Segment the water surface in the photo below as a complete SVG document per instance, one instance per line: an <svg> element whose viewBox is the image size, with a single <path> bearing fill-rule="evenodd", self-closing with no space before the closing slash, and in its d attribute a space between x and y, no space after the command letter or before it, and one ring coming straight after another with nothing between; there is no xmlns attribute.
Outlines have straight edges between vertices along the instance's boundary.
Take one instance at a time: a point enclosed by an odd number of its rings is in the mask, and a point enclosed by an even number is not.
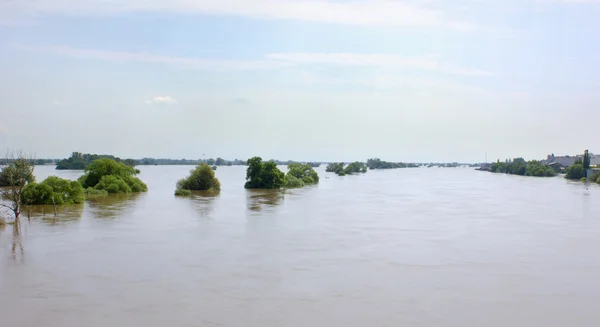
<svg viewBox="0 0 600 327"><path fill-rule="evenodd" d="M283 192L244 190L245 167L219 167L216 173L223 188L218 196L195 195L191 198L173 197L175 182L186 175L191 166L141 166L140 178L148 184L149 193L97 198L78 206L60 208L56 218L48 209L32 209L30 222L25 218L18 236L10 225L0 231L0 325L9 327L32 326L90 327L121 326L325 326L526 326L597 326L600 319L600 187L556 178L537 178L501 175L457 168L405 169L369 172L365 175L338 177L319 168L321 181L317 186ZM75 179L81 172L56 170L45 165L35 169L38 181L52 174Z"/></svg>

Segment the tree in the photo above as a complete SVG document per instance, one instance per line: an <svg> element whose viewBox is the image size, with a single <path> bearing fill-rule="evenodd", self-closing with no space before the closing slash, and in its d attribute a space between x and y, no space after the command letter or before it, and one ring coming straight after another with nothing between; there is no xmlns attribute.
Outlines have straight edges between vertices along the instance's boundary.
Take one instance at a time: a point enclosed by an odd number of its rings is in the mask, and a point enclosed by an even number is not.
<svg viewBox="0 0 600 327"><path fill-rule="evenodd" d="M301 180L305 184L315 184L319 182L319 177L316 171L308 164L293 163L288 165L288 173L285 175L291 175L297 179Z"/></svg>
<svg viewBox="0 0 600 327"><path fill-rule="evenodd" d="M332 164L328 164L326 168L326 172L333 172L339 175L344 169L344 163L330 163Z"/></svg>
<svg viewBox="0 0 600 327"><path fill-rule="evenodd" d="M110 193L114 193L147 192L147 186L139 178L135 177L136 173L135 168L108 158L94 160L85 170L85 174L79 178L79 181L85 189L92 188L96 190L104 190Z"/></svg>
<svg viewBox="0 0 600 327"><path fill-rule="evenodd" d="M226 161L222 158L218 157L215 161L214 165L218 166L222 166L226 165Z"/></svg>
<svg viewBox="0 0 600 327"><path fill-rule="evenodd" d="M39 183L31 182L24 188L22 196L23 203L29 205L59 205L83 203L85 199L84 190L80 183L77 181L71 181L54 176L52 176Z"/></svg>
<svg viewBox="0 0 600 327"><path fill-rule="evenodd" d="M285 174L278 169L276 163L271 161L267 162L263 162L261 157L253 157L247 161L248 165L246 177L247 182L246 182L244 187L248 189L276 189L281 188L284 184Z"/></svg>
<svg viewBox="0 0 600 327"><path fill-rule="evenodd" d="M578 163L567 167L566 172L565 178L570 179L578 180L585 176L585 171L584 167L582 163Z"/></svg>
<svg viewBox="0 0 600 327"><path fill-rule="evenodd" d="M12 212L14 216L15 222L19 222L22 204L22 197L23 191L27 184L35 181L34 172L34 162L33 158L28 158L20 151L15 152L7 152L5 160L1 164L1 174L2 178L6 183L6 188L0 189L0 196L8 200L10 204L0 204L0 207Z"/></svg>
<svg viewBox="0 0 600 327"><path fill-rule="evenodd" d="M206 163L211 166L215 165L215 159L211 158L209 159L208 159Z"/></svg>
<svg viewBox="0 0 600 327"><path fill-rule="evenodd" d="M188 177L178 181L177 185L177 189L186 190L205 190L220 191L220 182L215 176L213 169L206 163L202 163L194 169L190 171L190 175Z"/></svg>
<svg viewBox="0 0 600 327"><path fill-rule="evenodd" d="M587 171L590 167L590 160L589 151L586 149L584 153L583 160L583 169Z"/></svg>
<svg viewBox="0 0 600 327"><path fill-rule="evenodd" d="M344 169L344 172L346 175L356 173L366 173L367 171L367 167L364 163L358 162L354 162L350 164Z"/></svg>

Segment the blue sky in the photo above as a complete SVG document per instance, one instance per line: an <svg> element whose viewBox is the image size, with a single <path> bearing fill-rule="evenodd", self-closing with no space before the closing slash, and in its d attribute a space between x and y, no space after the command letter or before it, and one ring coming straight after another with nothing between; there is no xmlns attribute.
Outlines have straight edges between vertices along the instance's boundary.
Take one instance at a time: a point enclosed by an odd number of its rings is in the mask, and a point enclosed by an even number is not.
<svg viewBox="0 0 600 327"><path fill-rule="evenodd" d="M441 0L364 0L344 1L322 0L232 0L213 1L109 0L32 0L0 2L0 86L4 93L0 100L0 145L35 152L38 157L65 157L72 151L115 154L126 157L151 156L197 158L203 153L232 159L260 155L266 158L320 160L357 160L375 156L394 161L482 161L487 151L489 159L521 156L540 159L549 153L577 153L588 147L593 153L597 138L594 128L600 117L598 89L600 85L598 58L600 1L590 0L455 1Z"/></svg>

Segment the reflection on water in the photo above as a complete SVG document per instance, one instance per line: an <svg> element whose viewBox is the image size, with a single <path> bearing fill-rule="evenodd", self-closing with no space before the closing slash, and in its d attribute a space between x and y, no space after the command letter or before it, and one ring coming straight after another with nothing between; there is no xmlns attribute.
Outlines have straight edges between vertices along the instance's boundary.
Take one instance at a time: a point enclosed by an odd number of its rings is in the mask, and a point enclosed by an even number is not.
<svg viewBox="0 0 600 327"><path fill-rule="evenodd" d="M215 199L219 197L220 192L210 191L193 191L191 196L185 197L178 197L181 201L185 201L191 204L201 217L208 217L212 214L214 207Z"/></svg>
<svg viewBox="0 0 600 327"><path fill-rule="evenodd" d="M140 193L131 193L129 194L112 194L90 197L87 201L92 215L99 218L113 218L121 214L124 209L131 207L136 199L143 195Z"/></svg>
<svg viewBox="0 0 600 327"><path fill-rule="evenodd" d="M27 218L28 220L35 219L40 219L45 223L53 225L59 223L64 223L79 220L83 216L84 208L84 204L76 204L74 205L68 205L58 206L46 205L24 206L22 209L22 219Z"/></svg>
<svg viewBox="0 0 600 327"><path fill-rule="evenodd" d="M257 190L251 189L246 191L247 206L248 210L256 212L261 211L267 209L271 209L279 205L283 201L285 192L281 190Z"/></svg>
<svg viewBox="0 0 600 327"><path fill-rule="evenodd" d="M25 260L25 254L21 236L21 228L17 223L12 226L12 237L11 256L10 258L15 261L24 262Z"/></svg>

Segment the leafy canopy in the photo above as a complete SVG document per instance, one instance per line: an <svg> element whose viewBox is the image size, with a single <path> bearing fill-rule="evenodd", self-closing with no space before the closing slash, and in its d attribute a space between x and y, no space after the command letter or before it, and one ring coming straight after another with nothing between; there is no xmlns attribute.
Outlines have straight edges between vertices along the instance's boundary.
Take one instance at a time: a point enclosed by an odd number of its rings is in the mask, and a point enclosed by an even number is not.
<svg viewBox="0 0 600 327"><path fill-rule="evenodd" d="M60 178L56 176L50 176L40 183L31 182L23 189L22 199L24 204L33 205L50 205L54 204L59 205L83 203L85 199L84 190L81 184L77 181L72 181Z"/></svg>
<svg viewBox="0 0 600 327"><path fill-rule="evenodd" d="M250 189L276 189L281 188L284 184L284 180L285 174L278 169L275 162L270 161L268 162L263 162L261 157L254 157L248 160L248 166L247 170L245 188Z"/></svg>
<svg viewBox="0 0 600 327"><path fill-rule="evenodd" d="M206 163L201 163L192 170L190 171L190 175L186 178L178 181L177 185L177 189L190 190L209 190L220 191L220 182L215 176L214 170Z"/></svg>
<svg viewBox="0 0 600 327"><path fill-rule="evenodd" d="M147 186L139 178L135 177L137 171L132 167L127 165L122 162L118 162L114 160L106 158L102 158L94 161L85 168L85 174L78 179L84 188L93 188L97 190L105 190L109 193L134 193L147 191Z"/></svg>
<svg viewBox="0 0 600 327"><path fill-rule="evenodd" d="M570 179L579 180L584 177L586 177L586 171L585 171L583 163L577 163L567 167L566 172L565 178Z"/></svg>

